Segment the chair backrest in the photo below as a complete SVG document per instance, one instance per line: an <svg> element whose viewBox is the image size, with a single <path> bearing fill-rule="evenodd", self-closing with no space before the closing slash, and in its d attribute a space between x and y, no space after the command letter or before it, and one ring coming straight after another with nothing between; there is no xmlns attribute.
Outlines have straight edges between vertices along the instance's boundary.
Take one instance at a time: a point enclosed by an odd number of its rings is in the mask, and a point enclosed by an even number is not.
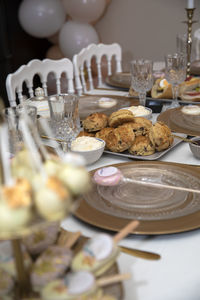
<svg viewBox="0 0 200 300"><path fill-rule="evenodd" d="M62 58L64 59L56 60L47 59L41 60L35 59L30 61L27 65L23 65L15 72L8 75L6 79L6 88L9 102L11 106L16 106L16 93L20 103L23 99L23 84L25 83L28 89L29 97L34 97L33 84L34 75L38 75L42 84L42 89L43 87L46 96L48 95L47 86L48 75L51 73L55 74L57 94L61 93L61 75L64 73L66 76L68 83L68 93L74 93L73 74L73 66L72 61L66 58Z"/></svg>
<svg viewBox="0 0 200 300"><path fill-rule="evenodd" d="M89 86L89 90L94 89L91 66L91 61L94 56L96 60L97 69L98 83L98 87L102 87L102 74L101 67L102 57L105 56L107 60L108 75L112 75L112 70L111 66L112 56L115 60L115 73L122 72L121 62L122 54L121 47L118 43L108 44L103 44L101 43L97 45L95 44L91 44L87 47L82 49L78 54L74 55L73 60L75 80L76 89L78 94L81 95L82 91L87 93L87 88L84 69L86 67L87 71Z"/></svg>

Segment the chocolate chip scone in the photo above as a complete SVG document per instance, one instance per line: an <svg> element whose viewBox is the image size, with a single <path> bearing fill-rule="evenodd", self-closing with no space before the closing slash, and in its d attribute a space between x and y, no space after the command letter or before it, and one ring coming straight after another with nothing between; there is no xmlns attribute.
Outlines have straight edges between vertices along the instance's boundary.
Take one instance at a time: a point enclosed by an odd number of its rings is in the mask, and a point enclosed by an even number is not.
<svg viewBox="0 0 200 300"><path fill-rule="evenodd" d="M110 127L105 127L107 128L104 128L97 132L95 136L98 138L103 139L107 145L107 142L108 134L113 131L114 131L114 128ZM105 149L107 148L105 145Z"/></svg>
<svg viewBox="0 0 200 300"><path fill-rule="evenodd" d="M152 122L149 120L143 117L135 117L134 119L134 123L139 125L142 132L142 135L144 135L148 134L149 131L152 126Z"/></svg>
<svg viewBox="0 0 200 300"><path fill-rule="evenodd" d="M106 127L108 123L108 116L102 113L100 113L96 112L98 113L93 113L89 115L86 119L82 121L83 127L86 131L91 132L93 132L101 130L101 129Z"/></svg>
<svg viewBox="0 0 200 300"><path fill-rule="evenodd" d="M171 133L171 131L169 127L165 124L162 122L156 122L151 128L149 132L149 137L152 143L157 151L161 151L166 149L172 145L174 139Z"/></svg>
<svg viewBox="0 0 200 300"><path fill-rule="evenodd" d="M110 117L109 115L108 123L110 127L119 127L117 126L124 124L122 123L130 122L134 120L134 116L132 112L130 110L122 109L121 110L111 113Z"/></svg>
<svg viewBox="0 0 200 300"><path fill-rule="evenodd" d="M78 135L77 136L77 137L88 136L94 137L95 136L95 132L94 132L80 131Z"/></svg>
<svg viewBox="0 0 200 300"><path fill-rule="evenodd" d="M107 139L107 147L110 151L115 152L122 152L126 150L131 146L134 141L135 137L135 135L131 128L129 127L118 126L120 127L116 128L108 134Z"/></svg>
<svg viewBox="0 0 200 300"><path fill-rule="evenodd" d="M155 148L153 144L150 140L148 136L144 136L140 135L141 136L137 136L134 141L130 148L128 149L129 153L133 154L134 155L144 156L151 155L155 153Z"/></svg>
<svg viewBox="0 0 200 300"><path fill-rule="evenodd" d="M147 135L149 131L152 126L152 122L151 121L146 119L147 118L139 117L135 117L133 122L124 123L122 126L127 127L133 128L132 129L135 134L135 136L146 135Z"/></svg>

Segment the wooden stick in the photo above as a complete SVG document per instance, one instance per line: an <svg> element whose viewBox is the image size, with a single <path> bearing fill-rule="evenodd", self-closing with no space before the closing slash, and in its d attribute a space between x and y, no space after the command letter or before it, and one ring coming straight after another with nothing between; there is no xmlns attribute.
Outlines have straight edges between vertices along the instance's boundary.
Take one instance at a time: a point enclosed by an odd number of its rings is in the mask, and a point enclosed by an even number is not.
<svg viewBox="0 0 200 300"><path fill-rule="evenodd" d="M52 137L41 135L41 138L52 140L58 142L67 142L65 140L59 139Z"/></svg>
<svg viewBox="0 0 200 300"><path fill-rule="evenodd" d="M72 248L73 246L77 241L80 237L81 236L81 232L80 231L76 232L69 232L62 228L61 231L60 235L59 236L57 244L61 246L64 246L68 248Z"/></svg>
<svg viewBox="0 0 200 300"><path fill-rule="evenodd" d="M126 280L131 278L131 273L121 273L123 274L118 274L110 276L104 277L101 278L96 281L97 285L100 287L101 287L115 283L121 281Z"/></svg>
<svg viewBox="0 0 200 300"><path fill-rule="evenodd" d="M45 161L49 159L50 159L49 153L48 152L42 143L41 139L37 131L35 130L33 130L32 133L35 139L35 141L39 149L40 149L43 160Z"/></svg>
<svg viewBox="0 0 200 300"><path fill-rule="evenodd" d="M113 237L113 241L116 243L117 243L125 237L130 233L136 229L139 224L139 221L135 220L134 220L129 223Z"/></svg>
<svg viewBox="0 0 200 300"><path fill-rule="evenodd" d="M25 144L28 149L30 154L30 158L33 160L34 164L34 166L38 172L39 171L45 178L47 176L46 172L43 166L42 160L41 159L40 154L33 138L28 127L26 121L25 123L25 119L20 119L19 123L20 125L24 141Z"/></svg>
<svg viewBox="0 0 200 300"><path fill-rule="evenodd" d="M23 254L22 251L20 241L19 239L13 239L12 241L12 245L13 253L15 260L15 265L17 274L18 284L20 292L20 297L22 300L23 296L27 296L30 294L31 288L31 284L30 280L29 275L24 264Z"/></svg>
<svg viewBox="0 0 200 300"><path fill-rule="evenodd" d="M9 144L8 139L9 135L7 126L6 125L2 125L1 127L0 134L0 144L1 152L0 150L1 155L2 171L3 178L2 179L4 180L4 184L10 186L14 184L14 179L12 178L10 162L9 153Z"/></svg>
<svg viewBox="0 0 200 300"><path fill-rule="evenodd" d="M54 135L49 125L47 120L45 118L41 118L40 120L39 118L39 123L42 128L42 129L45 133L45 135L41 136L41 137L45 138L59 142L67 142L60 139L52 138L48 138L51 137ZM63 159L64 154L62 149L61 148L59 143L55 148L54 146L54 150L58 156L59 157L62 159Z"/></svg>
<svg viewBox="0 0 200 300"><path fill-rule="evenodd" d="M175 186L171 185L167 185L159 183L144 181L134 179L126 178L124 180L127 182L138 184L142 185L147 186L158 188L162 188L175 190L182 191L191 192L195 193L200 194L200 190L184 187Z"/></svg>

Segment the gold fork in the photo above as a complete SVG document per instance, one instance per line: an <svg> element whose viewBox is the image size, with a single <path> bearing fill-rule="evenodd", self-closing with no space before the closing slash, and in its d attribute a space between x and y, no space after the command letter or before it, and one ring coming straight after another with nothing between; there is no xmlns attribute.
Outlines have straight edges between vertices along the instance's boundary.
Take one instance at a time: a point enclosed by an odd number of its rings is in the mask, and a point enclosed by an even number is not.
<svg viewBox="0 0 200 300"><path fill-rule="evenodd" d="M192 143L197 145L199 144L195 141L191 141L193 140L186 138L173 134L171 135L175 138L176 138L180 139L186 142Z"/></svg>

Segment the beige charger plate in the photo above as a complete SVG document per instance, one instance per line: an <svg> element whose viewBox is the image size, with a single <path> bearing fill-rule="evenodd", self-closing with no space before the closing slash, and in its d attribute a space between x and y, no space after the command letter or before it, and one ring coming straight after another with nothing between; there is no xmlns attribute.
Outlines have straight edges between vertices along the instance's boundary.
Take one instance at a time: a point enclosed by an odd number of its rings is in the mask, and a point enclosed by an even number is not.
<svg viewBox="0 0 200 300"><path fill-rule="evenodd" d="M197 212L187 214L181 217L167 219L157 220L142 220L134 233L134 234L149 235L158 235L165 234L178 233L192 230L200 228L200 211L195 211ZM130 222L130 219L118 217L108 214L96 209L88 204L83 198L79 207L75 213L75 216L79 219L91 225L101 228L114 231L118 231L123 228L126 224ZM181 169L185 172L188 172L188 176L192 175L191 174L200 180L200 175L199 168L195 166L174 163L160 162L155 161L153 162L134 162L122 164L117 164L113 166L121 167L119 166L133 166L139 164L149 164L155 167L161 165L166 167L170 166ZM95 171L95 170L91 172L91 176Z"/></svg>
<svg viewBox="0 0 200 300"><path fill-rule="evenodd" d="M120 88L129 89L131 85L131 74L129 73L121 72L123 73L118 73L107 76L105 80L107 84L111 86Z"/></svg>
<svg viewBox="0 0 200 300"><path fill-rule="evenodd" d="M178 108L169 109L162 113L158 116L157 121L161 121L168 125L172 131L182 133L189 135L199 136L200 134L200 128L199 124L196 124L196 125L188 119L189 120L184 119L181 110L182 107L178 107Z"/></svg>
<svg viewBox="0 0 200 300"><path fill-rule="evenodd" d="M103 95L85 95L80 97L79 100L79 114L81 121L89 115L95 112L104 113L107 115L109 115L113 112L125 107L127 107L140 104L138 103L140 102L136 99L131 99L127 97L123 96L112 95L105 95L101 94ZM99 100L102 98L110 98L116 100L116 104L109 108L99 106ZM109 94L109 90L108 93Z"/></svg>

